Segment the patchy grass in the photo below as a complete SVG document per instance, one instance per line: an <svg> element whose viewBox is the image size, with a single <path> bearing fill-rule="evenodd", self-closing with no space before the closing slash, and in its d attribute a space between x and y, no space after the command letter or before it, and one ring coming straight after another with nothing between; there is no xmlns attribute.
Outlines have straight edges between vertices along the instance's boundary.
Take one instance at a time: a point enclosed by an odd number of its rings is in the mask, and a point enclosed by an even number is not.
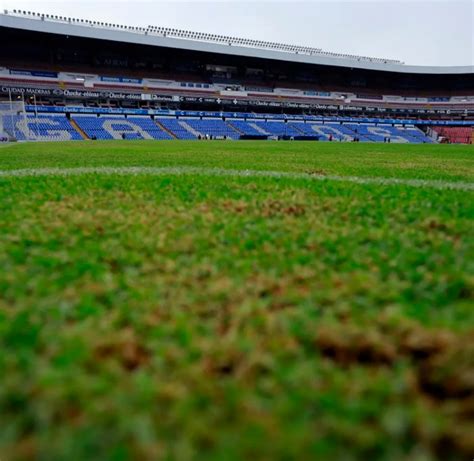
<svg viewBox="0 0 474 461"><path fill-rule="evenodd" d="M472 459L473 455L474 411L474 192L403 186L306 181L298 178L265 178L186 176L85 176L0 178L0 375L0 455L2 459L108 460L137 459L192 460L293 459L419 461ZM123 143L23 144L0 151L0 170L60 166L199 166L348 175L472 181L474 176L473 149L442 146L400 146L279 143Z"/></svg>
<svg viewBox="0 0 474 461"><path fill-rule="evenodd" d="M269 170L333 175L374 176L404 178L456 180L474 180L474 167L473 146L453 145L440 145L370 144L295 142L226 142L168 141L157 143L153 141L130 142L116 141L19 144L0 150L0 162L2 169L51 167L108 166L124 167L131 166L161 166L222 167L238 169Z"/></svg>

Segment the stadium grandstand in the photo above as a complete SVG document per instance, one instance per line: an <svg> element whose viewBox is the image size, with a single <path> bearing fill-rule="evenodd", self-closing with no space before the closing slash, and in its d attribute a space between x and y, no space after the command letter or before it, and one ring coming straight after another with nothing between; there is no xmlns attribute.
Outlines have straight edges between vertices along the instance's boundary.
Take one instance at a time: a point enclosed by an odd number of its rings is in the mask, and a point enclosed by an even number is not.
<svg viewBox="0 0 474 461"><path fill-rule="evenodd" d="M468 61L470 8L462 2L331 1L291 2L126 1L56 2L56 11L150 22L143 27L19 10L0 10L0 419L0 461L313 461L474 461L474 66L445 66ZM339 53L318 48L316 37L341 49L369 50L407 61ZM162 27L153 22L208 25L224 32L220 35ZM233 37L230 29L275 36L285 43ZM4 0L13 9L32 1ZM310 37L292 46L290 37Z"/></svg>
<svg viewBox="0 0 474 461"><path fill-rule="evenodd" d="M428 67L407 65L395 60L331 53L321 49L165 28L156 26L136 27L17 10L5 11L0 15L1 43L8 43L0 59L0 138L13 140L152 139L273 139L413 143L432 143L436 142L473 143L474 111L474 70L472 66L456 67Z"/></svg>

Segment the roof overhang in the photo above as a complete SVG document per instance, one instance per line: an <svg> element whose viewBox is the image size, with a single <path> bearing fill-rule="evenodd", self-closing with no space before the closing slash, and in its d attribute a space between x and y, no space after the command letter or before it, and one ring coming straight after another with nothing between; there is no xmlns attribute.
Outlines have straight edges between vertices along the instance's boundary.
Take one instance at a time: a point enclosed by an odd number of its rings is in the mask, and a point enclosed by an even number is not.
<svg viewBox="0 0 474 461"><path fill-rule="evenodd" d="M0 14L0 27L4 27L22 30L111 41L134 44L169 48L227 55L283 61L295 63L320 65L408 74L443 75L457 75L474 74L474 65L468 66L437 67L433 66L416 66L392 63L383 63L338 57L302 54L213 43L182 38L174 38L140 32L63 22L57 22L5 14Z"/></svg>

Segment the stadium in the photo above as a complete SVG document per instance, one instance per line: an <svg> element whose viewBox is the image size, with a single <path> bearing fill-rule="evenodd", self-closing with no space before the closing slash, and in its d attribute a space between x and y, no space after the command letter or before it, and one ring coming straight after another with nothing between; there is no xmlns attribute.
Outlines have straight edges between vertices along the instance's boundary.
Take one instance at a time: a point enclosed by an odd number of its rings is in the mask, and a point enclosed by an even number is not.
<svg viewBox="0 0 474 461"><path fill-rule="evenodd" d="M0 333L0 422L0 459L109 460L300 460L460 461L474 456L474 66L415 66L398 60L329 52L319 48L162 27L112 23L20 10L0 12Z"/></svg>
<svg viewBox="0 0 474 461"><path fill-rule="evenodd" d="M302 139L373 142L425 143L442 141L471 144L473 139L474 89L472 66L448 68L407 66L397 61L326 53L318 49L153 27L146 28L102 23L15 10L1 15L2 41L10 44L0 64L1 91L6 102L19 99L25 103L26 114L3 116L3 130L10 139L26 140L137 139L193 139L209 137L220 139Z"/></svg>

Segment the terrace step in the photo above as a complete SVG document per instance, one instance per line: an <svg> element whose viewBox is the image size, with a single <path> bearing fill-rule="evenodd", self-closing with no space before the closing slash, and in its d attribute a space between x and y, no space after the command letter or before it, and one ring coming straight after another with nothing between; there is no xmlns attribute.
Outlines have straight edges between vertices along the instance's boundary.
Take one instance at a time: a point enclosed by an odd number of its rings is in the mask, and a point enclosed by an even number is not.
<svg viewBox="0 0 474 461"><path fill-rule="evenodd" d="M249 126L250 126L255 129L255 130L263 135L269 136L268 135L270 134L267 132L258 125L259 124L248 122Z"/></svg>
<svg viewBox="0 0 474 461"><path fill-rule="evenodd" d="M245 133L237 128L238 127L233 126L233 124L229 122L226 122L226 123L229 127L240 135L244 135Z"/></svg>
<svg viewBox="0 0 474 461"><path fill-rule="evenodd" d="M173 137L173 139L178 139L178 138L171 130L166 127L159 121L155 119L154 121L157 126L164 131L169 134L169 135Z"/></svg>
<svg viewBox="0 0 474 461"><path fill-rule="evenodd" d="M203 134L196 130L187 123L183 121L179 120L181 121L178 121L178 124L190 133L194 135L197 139L199 136L203 137Z"/></svg>
<svg viewBox="0 0 474 461"><path fill-rule="evenodd" d="M91 139L88 136L77 123L72 117L70 120L70 122L71 124L76 131L81 135L83 139L87 140Z"/></svg>
<svg viewBox="0 0 474 461"><path fill-rule="evenodd" d="M295 124L290 124L292 127L302 135L305 135L305 132L299 127Z"/></svg>

